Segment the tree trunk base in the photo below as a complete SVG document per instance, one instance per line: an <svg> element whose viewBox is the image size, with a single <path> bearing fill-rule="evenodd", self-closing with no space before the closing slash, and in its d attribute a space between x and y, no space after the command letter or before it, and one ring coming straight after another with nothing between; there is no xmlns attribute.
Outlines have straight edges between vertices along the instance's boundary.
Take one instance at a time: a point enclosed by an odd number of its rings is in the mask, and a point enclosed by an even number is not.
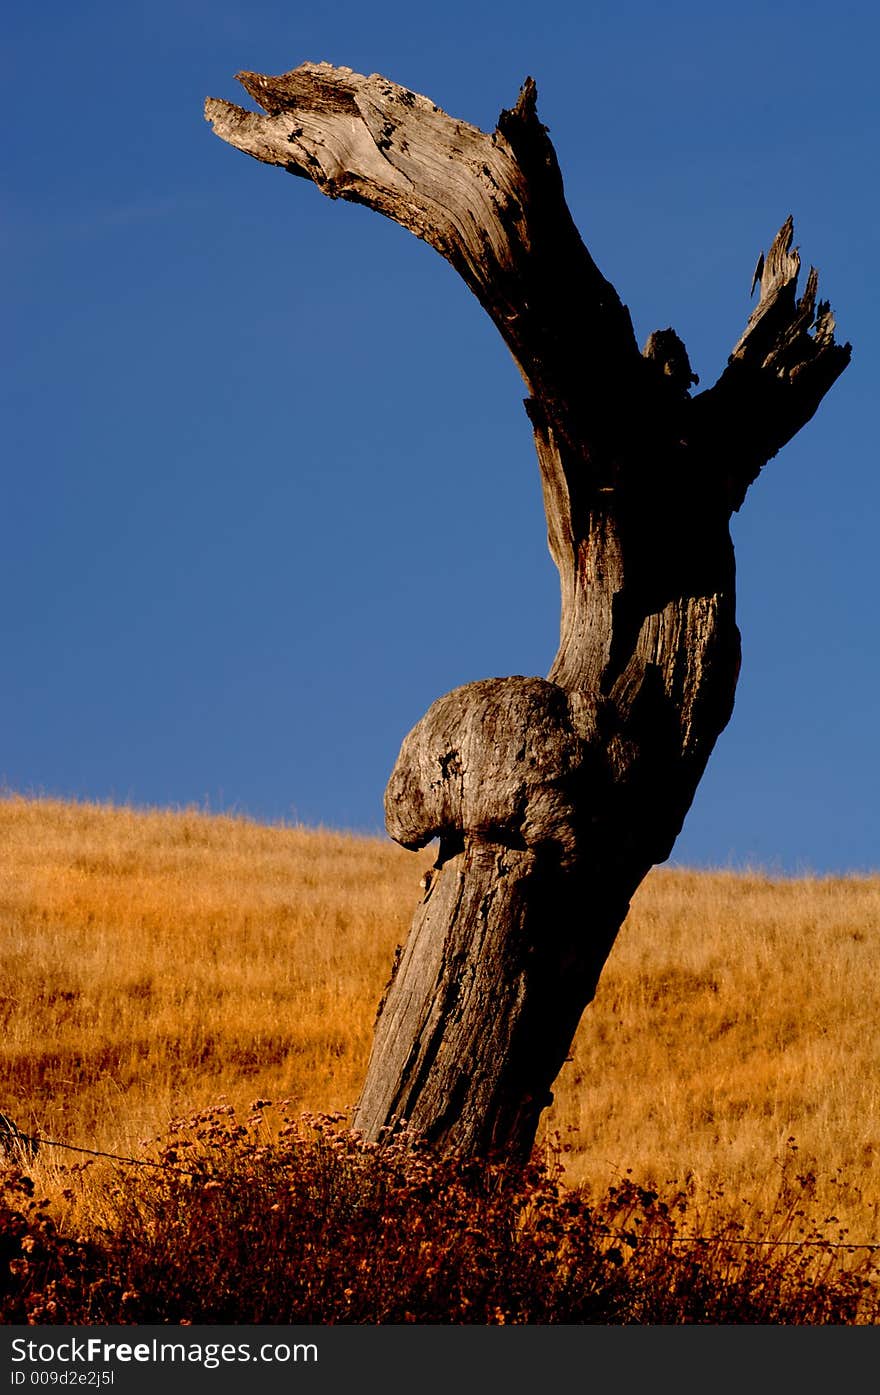
<svg viewBox="0 0 880 1395"><path fill-rule="evenodd" d="M548 1087L563 1065L584 1007L593 997L599 976L627 907L625 899L609 907L605 888L600 901L579 870L565 869L546 851L504 847L467 839L465 847L428 874L426 891L379 1013L370 1064L352 1125L374 1141L404 1125L429 1144L441 1140L445 1149L526 1160L533 1144L541 1112L553 1100Z"/></svg>

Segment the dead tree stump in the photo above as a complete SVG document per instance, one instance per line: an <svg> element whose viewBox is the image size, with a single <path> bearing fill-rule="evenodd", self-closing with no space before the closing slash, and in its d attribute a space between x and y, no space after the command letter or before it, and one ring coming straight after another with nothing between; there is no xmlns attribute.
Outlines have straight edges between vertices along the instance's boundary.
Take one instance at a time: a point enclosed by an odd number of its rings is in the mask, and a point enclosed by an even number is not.
<svg viewBox="0 0 880 1395"><path fill-rule="evenodd" d="M429 100L385 79L306 63L282 76L238 75L265 115L209 98L205 112L220 137L256 158L310 179L327 195L366 204L405 226L438 250L460 274L498 327L523 376L543 484L549 546L561 578L561 644L547 679L514 676L472 683L438 700L405 740L385 796L390 836L413 849L439 838L439 856L378 1015L373 1052L353 1123L373 1139L402 1120L433 1144L471 1154L528 1155L551 1088L637 886L651 866L669 855L717 737L731 716L740 661L729 519L764 464L807 422L850 359L850 346L835 343L830 307L818 301L815 269L797 297L799 261L789 217L759 265L760 299L717 384L696 396L686 349L672 328L656 331L640 352L626 307L593 262L569 214L554 150L538 115L531 78L491 135L448 116Z"/></svg>

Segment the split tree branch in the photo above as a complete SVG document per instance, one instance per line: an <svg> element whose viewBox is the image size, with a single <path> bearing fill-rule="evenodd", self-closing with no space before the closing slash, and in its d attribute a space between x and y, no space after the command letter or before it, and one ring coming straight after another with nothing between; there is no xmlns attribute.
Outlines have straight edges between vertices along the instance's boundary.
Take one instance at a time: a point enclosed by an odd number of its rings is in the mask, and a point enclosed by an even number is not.
<svg viewBox="0 0 880 1395"><path fill-rule="evenodd" d="M826 393L851 360L851 344L838 345L834 338L835 321L828 301L817 301L818 272L811 266L802 297L796 296L800 262L798 248L792 248L793 221L790 215L776 236L765 258L760 257L755 279L760 278L760 299L729 359L728 366L713 387L693 400L689 425L691 444L703 454L714 454L717 468L725 481L728 506L732 512L740 507L750 486L764 466L812 417Z"/></svg>
<svg viewBox="0 0 880 1395"><path fill-rule="evenodd" d="M596 434L625 383L639 374L641 362L628 311L596 266L581 239L567 207L555 152L536 111L536 85L527 78L515 107L500 116L497 130L490 134L447 115L431 101L381 77L367 77L322 63L305 65L276 78L241 72L239 81L267 114L252 113L225 101L207 99L205 112L217 135L254 158L310 179L328 196L363 203L389 217L434 247L459 273L492 318L512 352L531 394L549 405L558 402L558 427L571 436ZM582 431L573 431L568 419L575 413Z"/></svg>
<svg viewBox="0 0 880 1395"><path fill-rule="evenodd" d="M528 78L513 109L503 111L492 134L449 116L428 99L377 75L367 77L324 63L306 64L277 77L241 72L238 80L264 110L260 114L217 99L207 99L205 113L219 137L258 160L310 179L326 195L366 204L413 232L447 258L491 316L512 353L532 396L529 407L541 461L553 553L558 563L566 553L570 514L594 508L597 494L619 485L630 471L639 489L645 481L635 459L642 452L641 421L667 415L669 441L688 443L687 464L710 458L722 501L730 511L738 508L764 463L804 425L850 358L850 345L836 345L828 302L816 304L817 274L812 268L802 298L795 297L799 262L789 217L763 261L760 300L716 385L690 401L691 372L684 346L672 330L654 332L640 357L627 308L594 263L571 218L553 145L537 115L535 82Z"/></svg>

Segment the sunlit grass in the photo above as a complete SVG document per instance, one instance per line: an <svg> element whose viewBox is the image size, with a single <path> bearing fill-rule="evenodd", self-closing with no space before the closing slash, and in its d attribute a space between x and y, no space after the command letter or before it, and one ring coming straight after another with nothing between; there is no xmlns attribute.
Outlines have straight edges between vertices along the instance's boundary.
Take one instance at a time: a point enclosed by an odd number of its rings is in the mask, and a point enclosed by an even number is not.
<svg viewBox="0 0 880 1395"><path fill-rule="evenodd" d="M172 1118L211 1105L222 1095L242 1108L257 1095L291 1100L291 1109L349 1110L357 1096L369 1051L374 1015L397 946L404 938L430 853L410 855L389 842L182 811L156 812L12 797L0 802L0 1108L24 1130L110 1152L135 1153ZM646 1185L674 1181L705 1207L718 1206L721 1187L730 1206L753 1211L777 1194L783 1172L816 1173L816 1209L840 1217L854 1239L880 1239L878 1052L880 1030L880 877L779 880L759 875L657 870L640 889L559 1080L545 1126L572 1141L567 1176L601 1191L628 1169ZM93 1168L76 1204L81 1214L100 1215L107 1168ZM61 1187L60 1154L43 1148L36 1165L47 1188Z"/></svg>

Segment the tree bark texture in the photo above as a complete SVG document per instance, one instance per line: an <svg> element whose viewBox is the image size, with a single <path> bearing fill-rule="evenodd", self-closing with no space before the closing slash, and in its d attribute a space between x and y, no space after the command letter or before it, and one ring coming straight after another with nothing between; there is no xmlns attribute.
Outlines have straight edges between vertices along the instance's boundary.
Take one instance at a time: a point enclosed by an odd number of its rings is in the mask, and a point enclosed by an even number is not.
<svg viewBox="0 0 880 1395"><path fill-rule="evenodd" d="M220 137L253 157L310 179L327 195L366 204L408 228L446 257L492 317L522 373L543 485L549 547L561 577L561 643L547 679L511 676L474 682L439 699L405 739L385 795L390 836L414 850L438 838L440 851L378 1013L373 1051L353 1123L373 1139L402 1122L433 1144L471 1154L528 1155L549 1094L636 888L651 866L668 858L716 739L731 715L740 659L729 521L764 464L807 422L850 358L850 346L835 343L829 304L818 302L815 269L798 298L799 261L789 217L755 271L760 297L718 383L697 395L685 347L672 329L657 330L640 352L627 308L593 262L568 212L555 152L538 115L531 78L491 134L451 118L428 99L384 79L318 63L275 77L238 74L262 114L209 98L205 112Z"/></svg>

